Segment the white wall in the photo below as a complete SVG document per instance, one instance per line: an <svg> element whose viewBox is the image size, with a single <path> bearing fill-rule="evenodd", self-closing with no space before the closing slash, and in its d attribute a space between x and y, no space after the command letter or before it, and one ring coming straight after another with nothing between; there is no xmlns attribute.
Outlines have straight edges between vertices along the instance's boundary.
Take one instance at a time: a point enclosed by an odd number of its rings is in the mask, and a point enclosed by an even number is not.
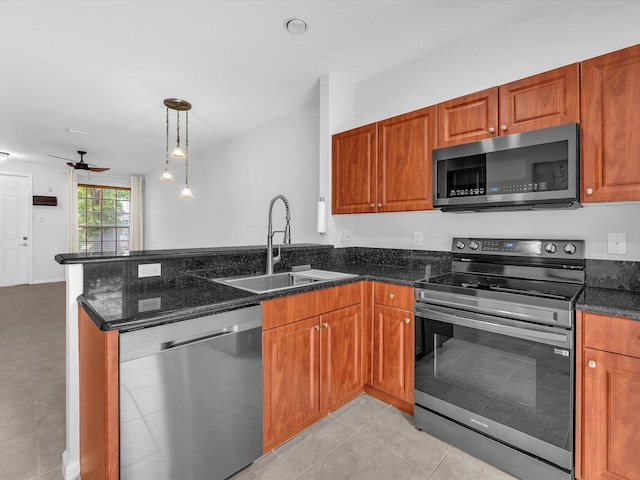
<svg viewBox="0 0 640 480"><path fill-rule="evenodd" d="M640 2L613 1L609 2L556 2L557 14L556 18L542 17L531 23L539 14L535 11L529 12L525 22L514 20L499 30L488 31L435 52L429 53L395 69L350 87L342 87L341 92L321 89L321 102L330 106L334 98L351 87L354 96L353 111L346 113L333 110L341 119L332 118L328 129L332 133L376 121L480 90L640 43ZM461 214L445 214L439 211L389 214L341 215L330 218L327 241L336 245L368 246L449 250L452 236L529 236L570 237L585 240L587 257L617 260L640 260L640 202L631 202L624 204L589 205L577 211ZM627 233L628 255L608 255L606 247L607 235L609 233ZM339 242L337 234L338 229L350 229L352 241ZM413 246L413 232L424 232L423 247ZM320 161L330 166L331 156L324 153ZM325 179L320 190L331 190ZM331 129L331 125L341 125L336 129Z"/></svg>
<svg viewBox="0 0 640 480"><path fill-rule="evenodd" d="M318 102L316 98L312 105L277 119L253 130L218 144L213 148L190 159L190 186L195 198L189 199L178 198L184 178L183 164L173 160L171 165L176 182L161 182L159 178L163 165L159 164L157 177L146 176L146 202L145 249L205 247L244 245L266 245L268 211L270 200L279 193L285 195L290 202L292 239L293 243L320 242L322 237L316 233L316 222L318 191ZM277 201L273 209L274 229L282 229L284 225L284 205ZM275 243L280 243L280 234L275 237Z"/></svg>

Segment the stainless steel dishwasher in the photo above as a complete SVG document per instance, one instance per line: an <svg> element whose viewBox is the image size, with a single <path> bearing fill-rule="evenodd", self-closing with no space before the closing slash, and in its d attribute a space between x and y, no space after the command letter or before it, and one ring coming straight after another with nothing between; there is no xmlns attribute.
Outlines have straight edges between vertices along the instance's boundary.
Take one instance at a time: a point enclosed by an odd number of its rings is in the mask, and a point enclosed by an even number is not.
<svg viewBox="0 0 640 480"><path fill-rule="evenodd" d="M262 337L261 306L254 306L219 314L122 333L120 339L120 480L215 480L227 478L262 455Z"/></svg>

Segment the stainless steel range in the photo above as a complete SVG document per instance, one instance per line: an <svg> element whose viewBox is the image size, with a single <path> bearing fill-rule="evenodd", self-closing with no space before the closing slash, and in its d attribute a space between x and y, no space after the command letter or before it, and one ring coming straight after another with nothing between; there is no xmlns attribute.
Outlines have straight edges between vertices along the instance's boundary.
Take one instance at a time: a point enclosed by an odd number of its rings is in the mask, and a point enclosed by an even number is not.
<svg viewBox="0 0 640 480"><path fill-rule="evenodd" d="M415 422L417 426L522 479L529 480L573 479L574 406L574 304L584 285L584 242L579 240L548 240L453 238L452 251L453 260L451 273L416 282L416 304Z"/></svg>

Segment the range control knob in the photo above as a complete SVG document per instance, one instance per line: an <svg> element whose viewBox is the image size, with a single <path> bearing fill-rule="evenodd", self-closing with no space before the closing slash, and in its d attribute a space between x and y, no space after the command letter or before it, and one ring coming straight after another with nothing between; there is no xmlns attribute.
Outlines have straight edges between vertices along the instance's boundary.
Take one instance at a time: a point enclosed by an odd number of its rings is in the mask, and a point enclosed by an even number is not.
<svg viewBox="0 0 640 480"><path fill-rule="evenodd" d="M460 250L464 249L465 245L464 241L458 240L455 245L456 248Z"/></svg>
<svg viewBox="0 0 640 480"><path fill-rule="evenodd" d="M576 246L572 243L568 243L564 245L564 249L563 247L565 253L571 255L575 253L576 251Z"/></svg>
<svg viewBox="0 0 640 480"><path fill-rule="evenodd" d="M545 252L552 254L556 252L557 249L555 244L553 243L546 243L544 247Z"/></svg>
<svg viewBox="0 0 640 480"><path fill-rule="evenodd" d="M479 244L475 241L471 240L469 244L469 248L473 250L477 250L479 246Z"/></svg>

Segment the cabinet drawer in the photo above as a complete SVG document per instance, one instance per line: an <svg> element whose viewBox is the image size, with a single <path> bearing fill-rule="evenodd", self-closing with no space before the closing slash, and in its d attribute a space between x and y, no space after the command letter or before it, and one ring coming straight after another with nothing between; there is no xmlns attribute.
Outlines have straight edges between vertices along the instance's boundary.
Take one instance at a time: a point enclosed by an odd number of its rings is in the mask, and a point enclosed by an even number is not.
<svg viewBox="0 0 640 480"><path fill-rule="evenodd" d="M413 287L378 282L374 282L374 303L409 310L413 310L414 298L414 291Z"/></svg>
<svg viewBox="0 0 640 480"><path fill-rule="evenodd" d="M590 313L583 313L583 346L640 358L640 321L636 321L621 317L610 316Z"/></svg>
<svg viewBox="0 0 640 480"><path fill-rule="evenodd" d="M263 330L265 330L297 321L356 304L360 304L362 300L362 281L304 293L286 296L268 300L262 302L263 320Z"/></svg>

